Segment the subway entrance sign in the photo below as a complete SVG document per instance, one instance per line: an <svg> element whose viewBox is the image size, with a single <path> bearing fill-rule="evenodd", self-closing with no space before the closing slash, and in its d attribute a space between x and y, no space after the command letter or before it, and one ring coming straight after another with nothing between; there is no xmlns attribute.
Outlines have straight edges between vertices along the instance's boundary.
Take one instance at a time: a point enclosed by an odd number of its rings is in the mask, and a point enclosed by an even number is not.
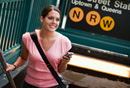
<svg viewBox="0 0 130 88"><path fill-rule="evenodd" d="M66 27L71 28L78 30L85 31L91 33L100 34L98 35L103 35L119 39L123 40L130 41L130 29L130 2L122 0L71 0L71 5L69 13L69 17L68 18Z"/></svg>

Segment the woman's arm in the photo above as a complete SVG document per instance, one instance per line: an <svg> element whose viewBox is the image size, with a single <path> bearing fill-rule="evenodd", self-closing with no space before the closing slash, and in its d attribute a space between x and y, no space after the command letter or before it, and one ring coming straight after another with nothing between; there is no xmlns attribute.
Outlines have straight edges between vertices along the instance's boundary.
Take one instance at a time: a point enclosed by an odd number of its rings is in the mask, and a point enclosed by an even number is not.
<svg viewBox="0 0 130 88"><path fill-rule="evenodd" d="M16 67L17 68L25 64L28 59L28 51L24 43L23 42L22 40L22 47L21 54L13 65L9 64L7 64L7 68L6 71L10 71L15 69L15 65Z"/></svg>

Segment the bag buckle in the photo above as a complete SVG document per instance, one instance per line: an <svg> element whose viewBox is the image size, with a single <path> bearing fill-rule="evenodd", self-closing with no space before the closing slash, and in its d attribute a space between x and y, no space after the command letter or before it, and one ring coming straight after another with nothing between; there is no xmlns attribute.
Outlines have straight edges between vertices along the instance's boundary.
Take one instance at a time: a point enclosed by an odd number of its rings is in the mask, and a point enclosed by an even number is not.
<svg viewBox="0 0 130 88"><path fill-rule="evenodd" d="M49 68L52 67L51 64L47 64L48 69Z"/></svg>

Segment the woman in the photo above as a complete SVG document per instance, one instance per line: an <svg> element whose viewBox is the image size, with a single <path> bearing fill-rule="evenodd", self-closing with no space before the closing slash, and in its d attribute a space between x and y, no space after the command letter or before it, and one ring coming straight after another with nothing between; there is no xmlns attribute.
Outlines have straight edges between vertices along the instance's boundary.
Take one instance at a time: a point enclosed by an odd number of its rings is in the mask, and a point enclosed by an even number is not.
<svg viewBox="0 0 130 88"><path fill-rule="evenodd" d="M58 27L60 22L61 14L59 10L59 9L52 5L48 5L50 6L45 7L42 12L41 15L40 20L42 24L42 26L40 29L36 29L35 31L38 38L38 41L42 48L47 58L55 70L56 70L57 74L61 74L60 73L65 71L67 67L67 63L70 61L71 55L70 57L64 56L66 54L71 48L71 43L69 39L56 31L56 30ZM31 38L29 32L26 33L22 35L22 49L21 54L13 65L7 63L8 67L6 70L7 71L15 70L17 68L23 65L29 58L27 73L24 84L23 88L58 88L58 84L57 82L47 67L39 53L39 52L36 47L35 44ZM64 57L64 60L62 57L63 55Z"/></svg>

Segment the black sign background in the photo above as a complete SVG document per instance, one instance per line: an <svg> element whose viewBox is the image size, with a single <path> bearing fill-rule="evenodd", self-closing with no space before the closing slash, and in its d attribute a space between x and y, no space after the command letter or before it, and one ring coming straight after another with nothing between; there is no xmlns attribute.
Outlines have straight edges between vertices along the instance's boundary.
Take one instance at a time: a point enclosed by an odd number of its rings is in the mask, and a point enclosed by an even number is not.
<svg viewBox="0 0 130 88"><path fill-rule="evenodd" d="M122 10L122 14L119 14L110 12L102 11L101 8L103 5L104 4L100 4L96 3L99 5L99 9L94 9L95 3L92 3L93 7L94 8L90 8L82 6L76 5L75 7L75 5L71 3L70 11L71 9L72 8L77 7L81 8L84 12L84 18L79 22L73 22L68 16L67 24L68 22L67 27L75 29L84 31L97 34L109 36L111 37L120 39L130 41L130 12L129 10L125 10L118 8L119 9L117 10ZM100 22L98 25L94 26L89 25L86 21L86 16L88 12L90 12L91 11L96 11L100 14L101 18L101 19L105 16L109 16L113 18L115 22L115 24L114 28L110 31L105 31L101 29L100 24ZM117 9L117 8L114 7L115 0L111 0L111 5L109 6L105 6L107 7ZM87 3L91 3L89 2L87 2L87 0L80 0ZM125 1L125 2L122 0L123 3L128 3L126 4L130 3L130 2L126 1L128 2Z"/></svg>

